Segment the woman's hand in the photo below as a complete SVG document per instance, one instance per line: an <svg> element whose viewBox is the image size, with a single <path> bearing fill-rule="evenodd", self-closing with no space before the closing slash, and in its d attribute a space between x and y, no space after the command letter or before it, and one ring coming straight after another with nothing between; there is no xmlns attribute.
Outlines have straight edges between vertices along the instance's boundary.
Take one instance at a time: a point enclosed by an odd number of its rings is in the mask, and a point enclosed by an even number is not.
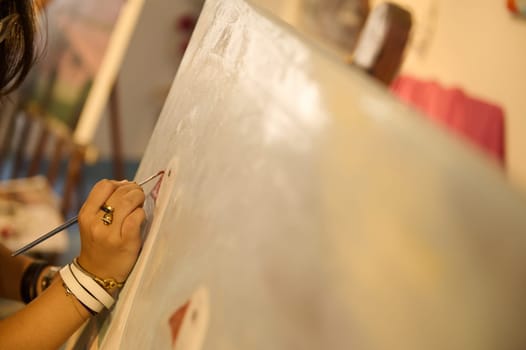
<svg viewBox="0 0 526 350"><path fill-rule="evenodd" d="M125 281L134 265L141 247L140 227L145 218L145 213L142 208L145 198L144 192L140 186L133 182L102 180L95 185L79 213L79 223L81 239L81 251L78 262L85 270L100 278L113 278L119 282ZM105 213L101 208L102 204L114 207L112 224L105 224L102 219Z"/></svg>

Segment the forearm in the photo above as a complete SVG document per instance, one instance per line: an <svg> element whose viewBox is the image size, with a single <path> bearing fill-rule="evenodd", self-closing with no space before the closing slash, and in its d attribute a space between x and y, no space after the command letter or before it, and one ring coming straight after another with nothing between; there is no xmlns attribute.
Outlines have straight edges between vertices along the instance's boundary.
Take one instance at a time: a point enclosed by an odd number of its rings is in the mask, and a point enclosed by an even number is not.
<svg viewBox="0 0 526 350"><path fill-rule="evenodd" d="M73 295L67 295L65 289L62 285L62 281L58 275L53 284L42 293L41 289L43 276L49 267L42 271L36 282L38 297L20 311L3 320L0 320L0 349L4 350L17 349L58 349L82 324L91 315L78 301ZM21 293L20 289L22 277L29 266L34 260L26 256L11 257L11 252L4 246L0 244L0 296L14 300L21 300Z"/></svg>
<svg viewBox="0 0 526 350"><path fill-rule="evenodd" d="M15 300L21 300L20 293L20 283L23 273L32 261L30 258L23 256L12 257L10 251L4 246L0 244L0 297Z"/></svg>
<svg viewBox="0 0 526 350"><path fill-rule="evenodd" d="M29 350L36 349L58 349L91 315L80 302L72 295L68 295L65 288L62 285L62 280L58 277L53 284L36 299L23 309L6 319L0 321L0 348L8 350L15 349L25 349Z"/></svg>

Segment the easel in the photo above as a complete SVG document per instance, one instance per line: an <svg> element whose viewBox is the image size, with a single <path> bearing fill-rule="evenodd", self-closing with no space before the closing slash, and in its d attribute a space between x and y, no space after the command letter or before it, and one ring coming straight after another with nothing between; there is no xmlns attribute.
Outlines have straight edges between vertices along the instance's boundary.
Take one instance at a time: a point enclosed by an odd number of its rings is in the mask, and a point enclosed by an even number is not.
<svg viewBox="0 0 526 350"><path fill-rule="evenodd" d="M111 141L113 161L113 175L114 179L121 180L125 178L122 144L121 113L119 104L118 85L116 81L112 88L109 98L109 119L111 135Z"/></svg>

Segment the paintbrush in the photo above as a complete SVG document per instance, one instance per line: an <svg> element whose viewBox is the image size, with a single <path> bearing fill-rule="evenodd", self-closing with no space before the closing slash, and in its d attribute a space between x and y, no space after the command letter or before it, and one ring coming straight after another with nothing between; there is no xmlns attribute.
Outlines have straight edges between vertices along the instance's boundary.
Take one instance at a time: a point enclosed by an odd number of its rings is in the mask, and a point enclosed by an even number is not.
<svg viewBox="0 0 526 350"><path fill-rule="evenodd" d="M46 240L58 233L75 224L78 220L78 216L75 216L49 232L41 236L40 237L12 253L11 256L16 256L28 250ZM159 171L159 172L147 178L139 183L138 185L141 186L163 174L165 171Z"/></svg>

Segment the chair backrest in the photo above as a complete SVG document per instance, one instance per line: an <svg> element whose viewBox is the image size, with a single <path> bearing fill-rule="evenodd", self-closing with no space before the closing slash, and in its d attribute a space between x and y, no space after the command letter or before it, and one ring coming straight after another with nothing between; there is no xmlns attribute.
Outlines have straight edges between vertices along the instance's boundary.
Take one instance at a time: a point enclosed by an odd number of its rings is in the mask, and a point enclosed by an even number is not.
<svg viewBox="0 0 526 350"><path fill-rule="evenodd" d="M9 179L45 175L49 182L50 186L54 188L61 198L61 211L64 216L74 207L74 202L80 182L81 168L85 162L86 154L86 149L73 141L71 130L63 125L55 119L42 117L38 112L21 109L19 104L15 104L10 110L4 110L0 121L2 133L0 133L0 155L1 175L2 179Z"/></svg>

